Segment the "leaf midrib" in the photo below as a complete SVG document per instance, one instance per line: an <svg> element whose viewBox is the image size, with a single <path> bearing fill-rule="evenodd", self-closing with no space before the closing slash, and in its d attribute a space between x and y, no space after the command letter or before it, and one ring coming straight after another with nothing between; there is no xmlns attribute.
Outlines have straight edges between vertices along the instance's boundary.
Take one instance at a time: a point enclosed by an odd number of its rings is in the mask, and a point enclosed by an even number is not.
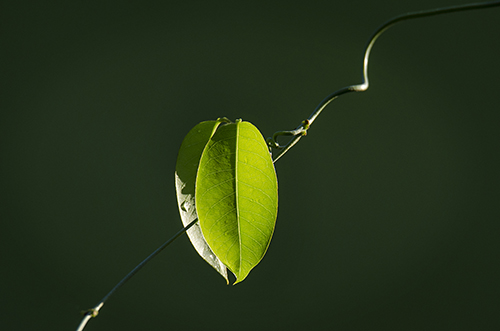
<svg viewBox="0 0 500 331"><path fill-rule="evenodd" d="M238 196L239 191L238 174L238 160L239 152L238 148L239 144L239 136L240 122L236 122L236 137L235 170L235 198L236 212L236 216L238 228L239 251L239 256L238 279L241 273L242 263L242 246L241 227L239 215L239 194Z"/></svg>

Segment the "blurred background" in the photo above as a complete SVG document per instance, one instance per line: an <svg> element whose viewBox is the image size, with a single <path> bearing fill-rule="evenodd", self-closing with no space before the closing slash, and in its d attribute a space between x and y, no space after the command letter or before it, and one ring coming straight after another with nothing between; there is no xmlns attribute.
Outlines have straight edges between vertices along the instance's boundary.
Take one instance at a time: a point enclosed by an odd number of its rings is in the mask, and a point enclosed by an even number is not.
<svg viewBox="0 0 500 331"><path fill-rule="evenodd" d="M81 319L80 310L91 308L134 266L182 227L175 198L174 171L177 152L184 136L198 122L224 116L252 121L266 137L276 131L294 129L326 95L342 87L361 82L361 64L365 42L377 26L393 16L412 11L468 2L455 0L375 1L256 1L246 2L224 1L2 1L0 13L0 156L1 231L0 320L4 330L75 330ZM328 106L301 142L276 163L281 201L275 233L266 256L243 283L231 287L198 256L185 235L159 255L108 301L86 330L274 330L278 329L391 330L499 330L500 188L500 129L499 94L500 8L407 21L390 29L375 43L370 64L371 87L367 92L343 96Z"/></svg>

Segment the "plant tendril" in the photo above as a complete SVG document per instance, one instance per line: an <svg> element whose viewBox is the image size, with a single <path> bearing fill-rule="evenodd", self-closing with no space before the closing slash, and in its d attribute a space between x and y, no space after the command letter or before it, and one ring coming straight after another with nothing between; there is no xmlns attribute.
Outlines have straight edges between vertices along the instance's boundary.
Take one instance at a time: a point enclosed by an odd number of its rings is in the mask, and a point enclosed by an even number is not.
<svg viewBox="0 0 500 331"><path fill-rule="evenodd" d="M491 1L489 2L484 2L461 5L440 8L407 13L397 16L387 21L375 30L369 39L365 47L363 65L362 80L362 84L352 85L348 86L334 92L322 100L307 120L302 122L295 130L285 131L278 131L271 137L267 139L268 146L279 150L272 160L275 162L280 158L304 136L306 131L319 115L330 103L341 95L351 92L361 92L365 91L369 88L368 69L369 56L373 46L378 37L389 28L399 22L412 19L468 10L491 8L490 7L500 6L500 1ZM294 137L285 145L280 145L277 141L278 136L290 136Z"/></svg>

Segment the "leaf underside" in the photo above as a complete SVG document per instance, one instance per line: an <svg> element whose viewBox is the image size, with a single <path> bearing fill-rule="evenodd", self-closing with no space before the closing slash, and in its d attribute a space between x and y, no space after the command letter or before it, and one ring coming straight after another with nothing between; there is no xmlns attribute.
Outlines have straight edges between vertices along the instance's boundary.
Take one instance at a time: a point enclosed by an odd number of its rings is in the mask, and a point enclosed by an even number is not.
<svg viewBox="0 0 500 331"><path fill-rule="evenodd" d="M183 140L177 159L175 176L177 199L180 214L183 225L186 226L197 218L197 214L195 202L195 185L197 172L199 163L203 150L211 137L222 121L204 121L194 127ZM188 230L187 234L192 244L200 256L223 276L228 284L228 279L226 266L222 263L216 255L210 248L203 235L198 221L197 223Z"/></svg>
<svg viewBox="0 0 500 331"><path fill-rule="evenodd" d="M276 174L268 148L258 129L250 123L238 121L234 123L221 125L211 137L202 154L197 174L195 198L199 222L204 238L212 250L218 257L236 276L235 284L244 280L248 274L262 259L269 245L275 226L278 199Z"/></svg>

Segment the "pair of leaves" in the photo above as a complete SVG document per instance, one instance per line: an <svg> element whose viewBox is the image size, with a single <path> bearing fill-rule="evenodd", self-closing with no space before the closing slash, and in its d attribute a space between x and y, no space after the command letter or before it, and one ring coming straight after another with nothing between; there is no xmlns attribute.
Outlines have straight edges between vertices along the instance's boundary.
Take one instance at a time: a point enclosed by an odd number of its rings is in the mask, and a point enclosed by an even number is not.
<svg viewBox="0 0 500 331"><path fill-rule="evenodd" d="M186 232L197 252L228 281L226 267L236 276L235 284L244 280L248 274L262 259L269 245L274 229L277 212L277 178L270 154L263 138L257 128L248 122L238 121L230 123L224 118L216 121L208 121L200 123L193 128L184 139L179 152L176 168L176 186L179 209L184 227L197 218L199 222Z"/></svg>

